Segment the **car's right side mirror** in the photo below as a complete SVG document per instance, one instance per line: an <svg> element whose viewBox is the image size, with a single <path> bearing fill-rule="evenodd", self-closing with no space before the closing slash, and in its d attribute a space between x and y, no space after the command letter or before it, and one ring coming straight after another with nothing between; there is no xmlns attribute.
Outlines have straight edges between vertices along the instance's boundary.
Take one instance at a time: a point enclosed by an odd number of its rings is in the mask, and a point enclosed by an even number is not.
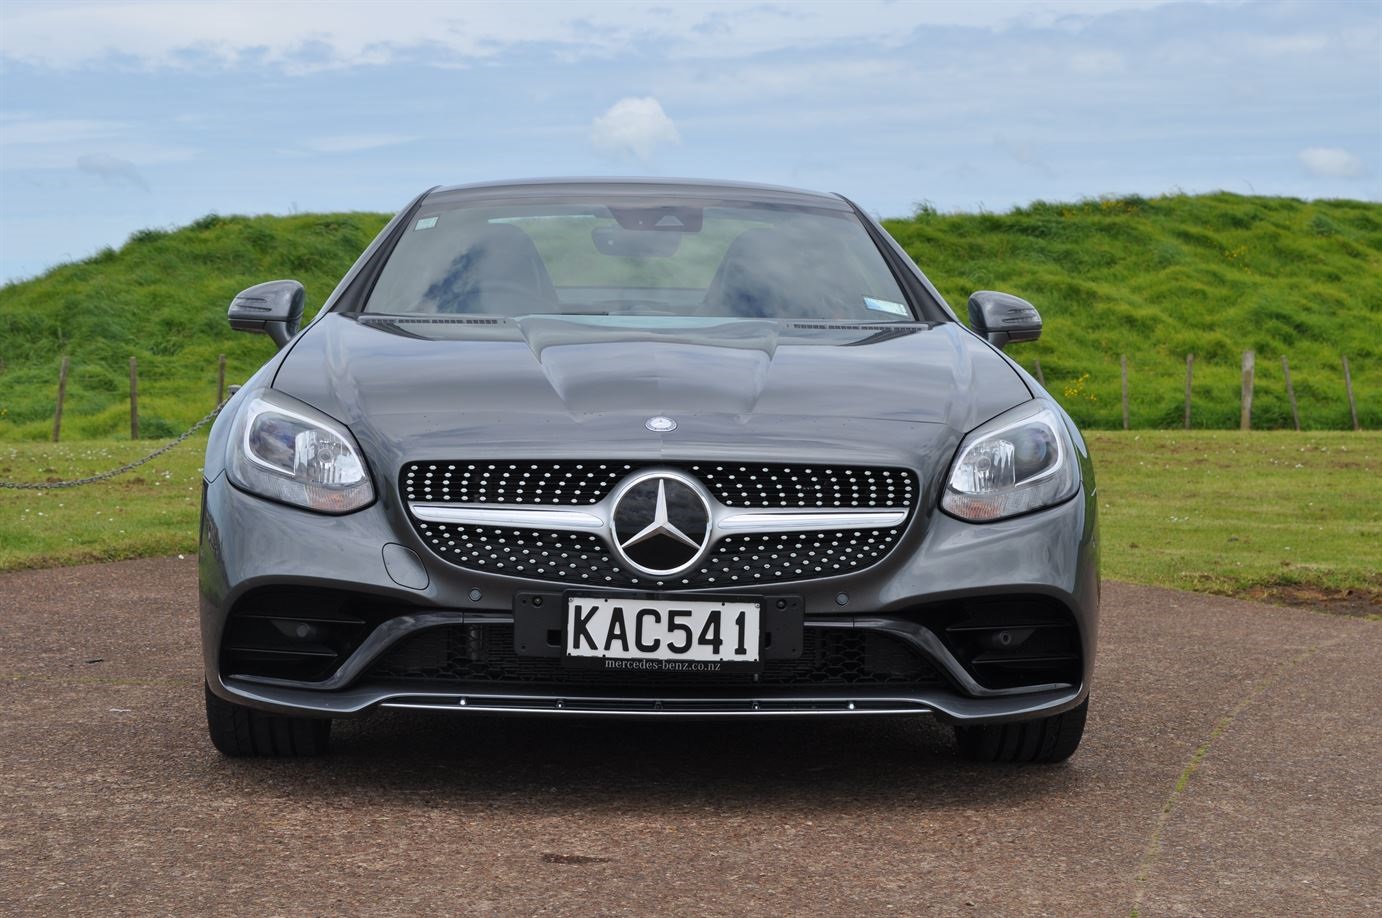
<svg viewBox="0 0 1382 918"><path fill-rule="evenodd" d="M304 312L305 292L303 285L295 280L277 280L256 285L242 291L232 300L227 315L231 329L243 331L267 333L281 349L296 334Z"/></svg>
<svg viewBox="0 0 1382 918"><path fill-rule="evenodd" d="M1042 329L1042 321L1038 312L1031 303L1014 295L993 291L977 291L970 296L968 303L970 322L973 330L984 336L992 344L1001 349L1010 343L1039 339Z"/></svg>

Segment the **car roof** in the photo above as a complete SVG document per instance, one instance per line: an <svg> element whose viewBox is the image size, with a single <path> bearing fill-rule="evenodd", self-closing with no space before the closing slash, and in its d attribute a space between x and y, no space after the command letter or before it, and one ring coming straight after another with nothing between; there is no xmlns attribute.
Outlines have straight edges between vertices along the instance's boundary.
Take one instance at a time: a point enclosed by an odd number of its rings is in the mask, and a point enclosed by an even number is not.
<svg viewBox="0 0 1382 918"><path fill-rule="evenodd" d="M476 199L594 195L629 197L671 197L802 205L848 211L851 205L838 195L774 185L699 179L642 177L570 177L566 178L538 178L465 184L437 188L428 193L427 202L448 203Z"/></svg>

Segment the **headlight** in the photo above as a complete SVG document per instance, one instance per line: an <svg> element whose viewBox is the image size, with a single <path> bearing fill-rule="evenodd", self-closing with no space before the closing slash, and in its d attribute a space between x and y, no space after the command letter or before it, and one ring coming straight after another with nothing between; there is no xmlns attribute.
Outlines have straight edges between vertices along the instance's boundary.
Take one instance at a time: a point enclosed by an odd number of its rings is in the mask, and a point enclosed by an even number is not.
<svg viewBox="0 0 1382 918"><path fill-rule="evenodd" d="M1048 507L1069 499L1078 490L1079 476L1070 437L1056 410L1041 401L1033 401L1007 412L973 430L965 439L958 451L940 506L947 512L964 520L979 522L996 520Z"/></svg>
<svg viewBox="0 0 1382 918"><path fill-rule="evenodd" d="M279 501L326 513L342 513L362 508L374 500L374 491L358 447L344 426L307 405L272 390L262 390L241 407L230 439L228 468L233 482L245 490Z"/></svg>

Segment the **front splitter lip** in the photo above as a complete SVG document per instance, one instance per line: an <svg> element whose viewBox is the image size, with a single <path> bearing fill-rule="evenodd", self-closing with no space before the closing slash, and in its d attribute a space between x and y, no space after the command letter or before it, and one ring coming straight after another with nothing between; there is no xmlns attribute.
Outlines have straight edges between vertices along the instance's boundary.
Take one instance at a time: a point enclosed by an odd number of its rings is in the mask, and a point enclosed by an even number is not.
<svg viewBox="0 0 1382 918"><path fill-rule="evenodd" d="M852 694L839 692L803 694L777 693L708 696L637 694L613 695L579 691L561 692L416 691L385 685L362 685L331 693L259 685L234 679L223 679L219 686L226 697L257 708L297 716L351 717L379 708L476 713L533 714L560 716L652 718L698 717L702 718L933 715L952 723L976 723L1017 720L1049 716L1079 705L1087 693L1084 686L995 698L967 698L941 687L918 689L896 694Z"/></svg>

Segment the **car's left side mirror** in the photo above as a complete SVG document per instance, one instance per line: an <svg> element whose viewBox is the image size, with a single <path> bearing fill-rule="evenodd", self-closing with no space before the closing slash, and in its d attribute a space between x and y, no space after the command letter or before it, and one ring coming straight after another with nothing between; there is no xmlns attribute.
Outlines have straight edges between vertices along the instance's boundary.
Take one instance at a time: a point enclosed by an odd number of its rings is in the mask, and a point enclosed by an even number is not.
<svg viewBox="0 0 1382 918"><path fill-rule="evenodd" d="M1042 329L1042 321L1038 312L1032 304L1018 296L994 291L979 291L972 294L967 303L972 328L1000 350L1010 343L1039 339Z"/></svg>
<svg viewBox="0 0 1382 918"><path fill-rule="evenodd" d="M297 332L304 312L305 292L303 285L295 280L277 280L256 285L242 291L232 300L227 315L231 328L242 331L267 333L281 349Z"/></svg>

